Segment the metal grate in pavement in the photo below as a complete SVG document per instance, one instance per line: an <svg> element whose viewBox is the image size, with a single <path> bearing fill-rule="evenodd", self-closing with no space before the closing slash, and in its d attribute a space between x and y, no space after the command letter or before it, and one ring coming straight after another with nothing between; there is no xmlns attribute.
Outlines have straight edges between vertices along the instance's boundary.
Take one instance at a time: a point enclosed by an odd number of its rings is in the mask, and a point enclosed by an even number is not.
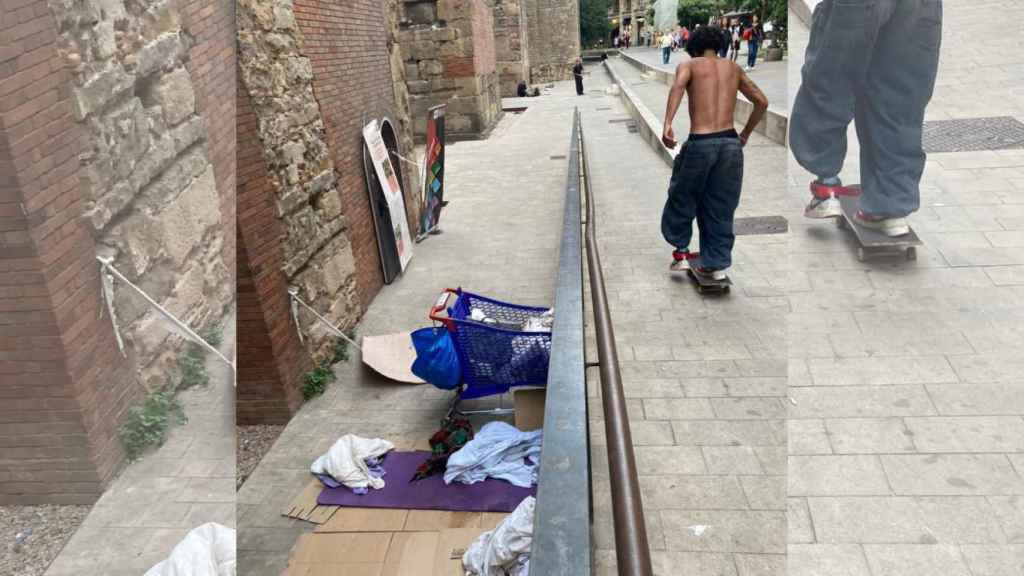
<svg viewBox="0 0 1024 576"><path fill-rule="evenodd" d="M629 117L626 117L622 118L614 118L607 121L612 124L618 123L622 123L633 122L633 119Z"/></svg>
<svg viewBox="0 0 1024 576"><path fill-rule="evenodd" d="M783 216L766 216L764 217L754 217L736 218L734 221L734 233L737 235L750 235L779 234L788 232L788 222Z"/></svg>
<svg viewBox="0 0 1024 576"><path fill-rule="evenodd" d="M568 157L565 155L553 155L548 157L550 158L548 159L555 160L565 159Z"/></svg>
<svg viewBox="0 0 1024 576"><path fill-rule="evenodd" d="M993 117L934 121L924 122L923 141L925 151L931 153L939 153L1019 149L1024 148L1024 124L1014 117Z"/></svg>

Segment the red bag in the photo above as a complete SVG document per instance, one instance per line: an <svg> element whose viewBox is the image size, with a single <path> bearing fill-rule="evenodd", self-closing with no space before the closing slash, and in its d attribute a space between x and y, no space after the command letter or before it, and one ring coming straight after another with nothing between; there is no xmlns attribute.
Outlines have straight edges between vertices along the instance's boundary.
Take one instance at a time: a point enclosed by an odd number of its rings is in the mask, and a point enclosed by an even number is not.
<svg viewBox="0 0 1024 576"><path fill-rule="evenodd" d="M745 41L749 41L752 39L753 35L753 28L747 28L743 33L743 38Z"/></svg>

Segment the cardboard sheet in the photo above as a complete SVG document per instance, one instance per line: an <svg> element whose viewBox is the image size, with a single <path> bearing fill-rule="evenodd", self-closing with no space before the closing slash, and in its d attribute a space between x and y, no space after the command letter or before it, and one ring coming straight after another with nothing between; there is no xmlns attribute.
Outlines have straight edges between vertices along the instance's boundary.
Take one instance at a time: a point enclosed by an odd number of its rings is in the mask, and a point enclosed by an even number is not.
<svg viewBox="0 0 1024 576"><path fill-rule="evenodd" d="M527 389L515 390L514 395L515 427L523 431L533 431L543 427L543 423L545 407L546 389Z"/></svg>
<svg viewBox="0 0 1024 576"><path fill-rule="evenodd" d="M324 486L313 477L310 482L288 505L281 513L285 516L318 524L322 524L328 521L338 509L333 506L322 506L317 504L317 497Z"/></svg>
<svg viewBox="0 0 1024 576"><path fill-rule="evenodd" d="M308 533L301 536L292 552L288 567L282 576L463 576L461 558L467 548L483 531L478 528L460 528L428 532L364 533Z"/></svg>
<svg viewBox="0 0 1024 576"><path fill-rule="evenodd" d="M364 336L361 342L363 363L390 380L412 384L424 384L425 382L411 372L411 367L416 358L416 354L409 332L376 336Z"/></svg>

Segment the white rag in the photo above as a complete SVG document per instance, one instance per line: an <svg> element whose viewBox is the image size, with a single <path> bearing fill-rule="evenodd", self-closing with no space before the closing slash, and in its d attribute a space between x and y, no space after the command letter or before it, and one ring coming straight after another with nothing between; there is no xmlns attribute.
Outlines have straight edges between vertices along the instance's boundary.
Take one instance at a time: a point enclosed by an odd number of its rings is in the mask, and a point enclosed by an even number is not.
<svg viewBox="0 0 1024 576"><path fill-rule="evenodd" d="M173 549L168 558L149 569L144 576L236 576L236 530L214 523L207 523L193 529Z"/></svg>
<svg viewBox="0 0 1024 576"><path fill-rule="evenodd" d="M445 483L450 484L454 481L466 484L481 482L490 477L505 480L516 486L527 488L537 484L537 468L542 440L542 430L524 432L504 422L493 421L484 425L474 437L459 450L451 455L448 459L444 476ZM533 464L528 464L523 460L529 457Z"/></svg>
<svg viewBox="0 0 1024 576"><path fill-rule="evenodd" d="M350 488L365 488L382 489L385 485L384 480L371 475L365 460L369 458L377 458L394 449L394 444L382 439L369 439L349 434L342 437L324 454L315 460L311 467L311 471L315 474L325 474L330 476L340 483Z"/></svg>
<svg viewBox="0 0 1024 576"><path fill-rule="evenodd" d="M470 545L462 559L465 576L494 576L519 575L524 576L528 575L529 557L532 544L532 532L534 521L535 498L531 496L524 499L511 514L507 517L492 531L484 532Z"/></svg>

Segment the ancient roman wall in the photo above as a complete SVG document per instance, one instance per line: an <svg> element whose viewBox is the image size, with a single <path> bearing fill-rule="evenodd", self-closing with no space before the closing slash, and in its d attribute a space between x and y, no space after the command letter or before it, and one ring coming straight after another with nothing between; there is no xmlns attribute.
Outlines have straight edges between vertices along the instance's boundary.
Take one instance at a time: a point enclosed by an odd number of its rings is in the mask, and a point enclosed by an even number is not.
<svg viewBox="0 0 1024 576"><path fill-rule="evenodd" d="M529 61L531 81L537 84L571 79L571 70L576 58L580 55L579 0L524 0L526 8L527 28L529 32Z"/></svg>
<svg viewBox="0 0 1024 576"><path fill-rule="evenodd" d="M494 41L497 65L500 81L501 93L502 97L515 97L519 81L531 82L529 62L529 32L523 0L494 0Z"/></svg>

